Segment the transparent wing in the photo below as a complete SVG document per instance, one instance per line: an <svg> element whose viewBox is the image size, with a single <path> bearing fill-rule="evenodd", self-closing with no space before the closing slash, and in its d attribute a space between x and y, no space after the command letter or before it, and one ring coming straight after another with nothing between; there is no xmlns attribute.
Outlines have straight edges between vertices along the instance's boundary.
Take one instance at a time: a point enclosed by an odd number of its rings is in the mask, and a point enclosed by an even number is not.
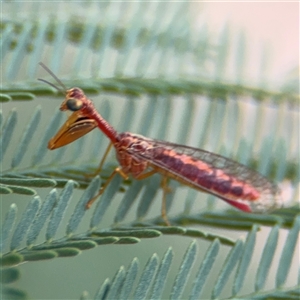
<svg viewBox="0 0 300 300"><path fill-rule="evenodd" d="M133 144L128 150L130 154L139 159L146 160L152 168L156 169L160 173L200 190L213 194L242 210L250 212L264 212L281 206L280 190L277 186L265 177L257 172L239 163L225 157L203 150L158 140L154 140L139 136L139 143ZM141 142L144 146L141 150Z"/></svg>

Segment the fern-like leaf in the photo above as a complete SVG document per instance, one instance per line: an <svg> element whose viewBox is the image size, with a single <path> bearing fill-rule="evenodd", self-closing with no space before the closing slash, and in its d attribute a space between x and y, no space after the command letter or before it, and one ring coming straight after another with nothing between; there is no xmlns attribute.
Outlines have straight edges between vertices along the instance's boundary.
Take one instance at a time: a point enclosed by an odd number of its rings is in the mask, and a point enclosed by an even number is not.
<svg viewBox="0 0 300 300"><path fill-rule="evenodd" d="M172 269L172 252L171 248L167 250L163 258L160 263L156 254L152 255L140 276L140 278L136 278L137 270L139 263L138 259L134 258L127 272L122 266L116 274L112 284L108 285L109 279L106 279L94 299L99 299L100 294L102 299L129 299L132 292L134 299L160 299L165 298L176 299L186 298L189 293L189 299L201 299L200 297L203 286L216 262L220 245L218 239L212 242L199 266L195 279L190 282L193 282L191 291L186 291L186 281L193 269L196 250L196 245L195 240L190 244L181 262L180 271L175 279L168 275L170 267ZM214 281L214 286L210 292L212 299L266 299L274 297L278 297L288 299L293 299L298 296L299 286L281 287L278 280L272 290L257 290L250 294L237 295L241 282L239 278L249 275L245 267L245 262L250 263L251 259L249 255L255 242L256 229L255 226L249 234L244 244L242 240L238 240L225 259L219 275ZM235 272L236 280L234 281L232 295L221 295L224 286L237 263L240 265ZM299 229L298 225L299 217L295 220L294 227L290 230L289 239ZM268 264L258 266L258 270L268 276ZM174 279L171 294L165 289L166 282ZM134 291L132 288L136 279L140 282ZM270 247L269 242L264 245L264 253ZM281 261L284 260L285 254L283 249L281 256ZM280 261L277 275L279 275L282 264ZM295 250L290 247L290 254L293 256ZM272 240L273 232L271 232L268 240ZM126 298L122 298L122 296L126 290ZM149 291L152 286L152 293L148 295ZM297 240L293 236L293 243ZM242 277L238 274L245 273ZM286 268L290 269L289 263ZM209 297L208 290L206 296ZM162 272L165 272L162 278Z"/></svg>

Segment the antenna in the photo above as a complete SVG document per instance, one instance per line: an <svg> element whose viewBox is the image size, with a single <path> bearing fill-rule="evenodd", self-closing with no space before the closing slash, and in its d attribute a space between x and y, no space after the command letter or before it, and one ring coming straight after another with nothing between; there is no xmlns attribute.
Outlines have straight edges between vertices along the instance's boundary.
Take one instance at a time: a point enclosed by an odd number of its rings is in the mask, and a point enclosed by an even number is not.
<svg viewBox="0 0 300 300"><path fill-rule="evenodd" d="M38 78L38 80L43 82L53 87L59 91L60 92L64 93L65 92L52 83L44 79Z"/></svg>
<svg viewBox="0 0 300 300"><path fill-rule="evenodd" d="M63 89L64 90L59 89L58 87L51 83L43 79L37 79L39 80L50 85L51 86L57 89L57 90L63 92L64 94L67 89L66 87L58 78L46 65L41 62L38 63L50 74Z"/></svg>

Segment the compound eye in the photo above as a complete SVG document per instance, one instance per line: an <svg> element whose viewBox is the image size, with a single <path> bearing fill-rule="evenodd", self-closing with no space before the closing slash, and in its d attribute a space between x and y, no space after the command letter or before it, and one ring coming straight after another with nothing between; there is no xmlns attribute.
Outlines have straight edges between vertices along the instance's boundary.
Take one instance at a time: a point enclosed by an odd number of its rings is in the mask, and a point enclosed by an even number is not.
<svg viewBox="0 0 300 300"><path fill-rule="evenodd" d="M82 101L77 99L71 98L66 101L66 105L69 110L73 111L77 111L81 109L83 104Z"/></svg>

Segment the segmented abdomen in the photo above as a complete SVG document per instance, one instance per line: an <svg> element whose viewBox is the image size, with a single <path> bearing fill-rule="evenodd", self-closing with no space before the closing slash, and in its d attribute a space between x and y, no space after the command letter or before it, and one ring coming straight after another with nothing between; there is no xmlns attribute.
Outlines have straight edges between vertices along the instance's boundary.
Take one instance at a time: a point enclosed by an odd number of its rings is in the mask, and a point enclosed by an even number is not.
<svg viewBox="0 0 300 300"><path fill-rule="evenodd" d="M162 141L152 140L139 136L139 147L143 142L145 146L138 149L133 146L130 150L131 154L141 159L148 161L149 165L164 175L170 177L195 188L201 190L214 194L233 205L245 211L258 212L264 212L281 206L281 200L279 188L265 177L249 168L234 161L216 154L199 149L183 146Z"/></svg>

